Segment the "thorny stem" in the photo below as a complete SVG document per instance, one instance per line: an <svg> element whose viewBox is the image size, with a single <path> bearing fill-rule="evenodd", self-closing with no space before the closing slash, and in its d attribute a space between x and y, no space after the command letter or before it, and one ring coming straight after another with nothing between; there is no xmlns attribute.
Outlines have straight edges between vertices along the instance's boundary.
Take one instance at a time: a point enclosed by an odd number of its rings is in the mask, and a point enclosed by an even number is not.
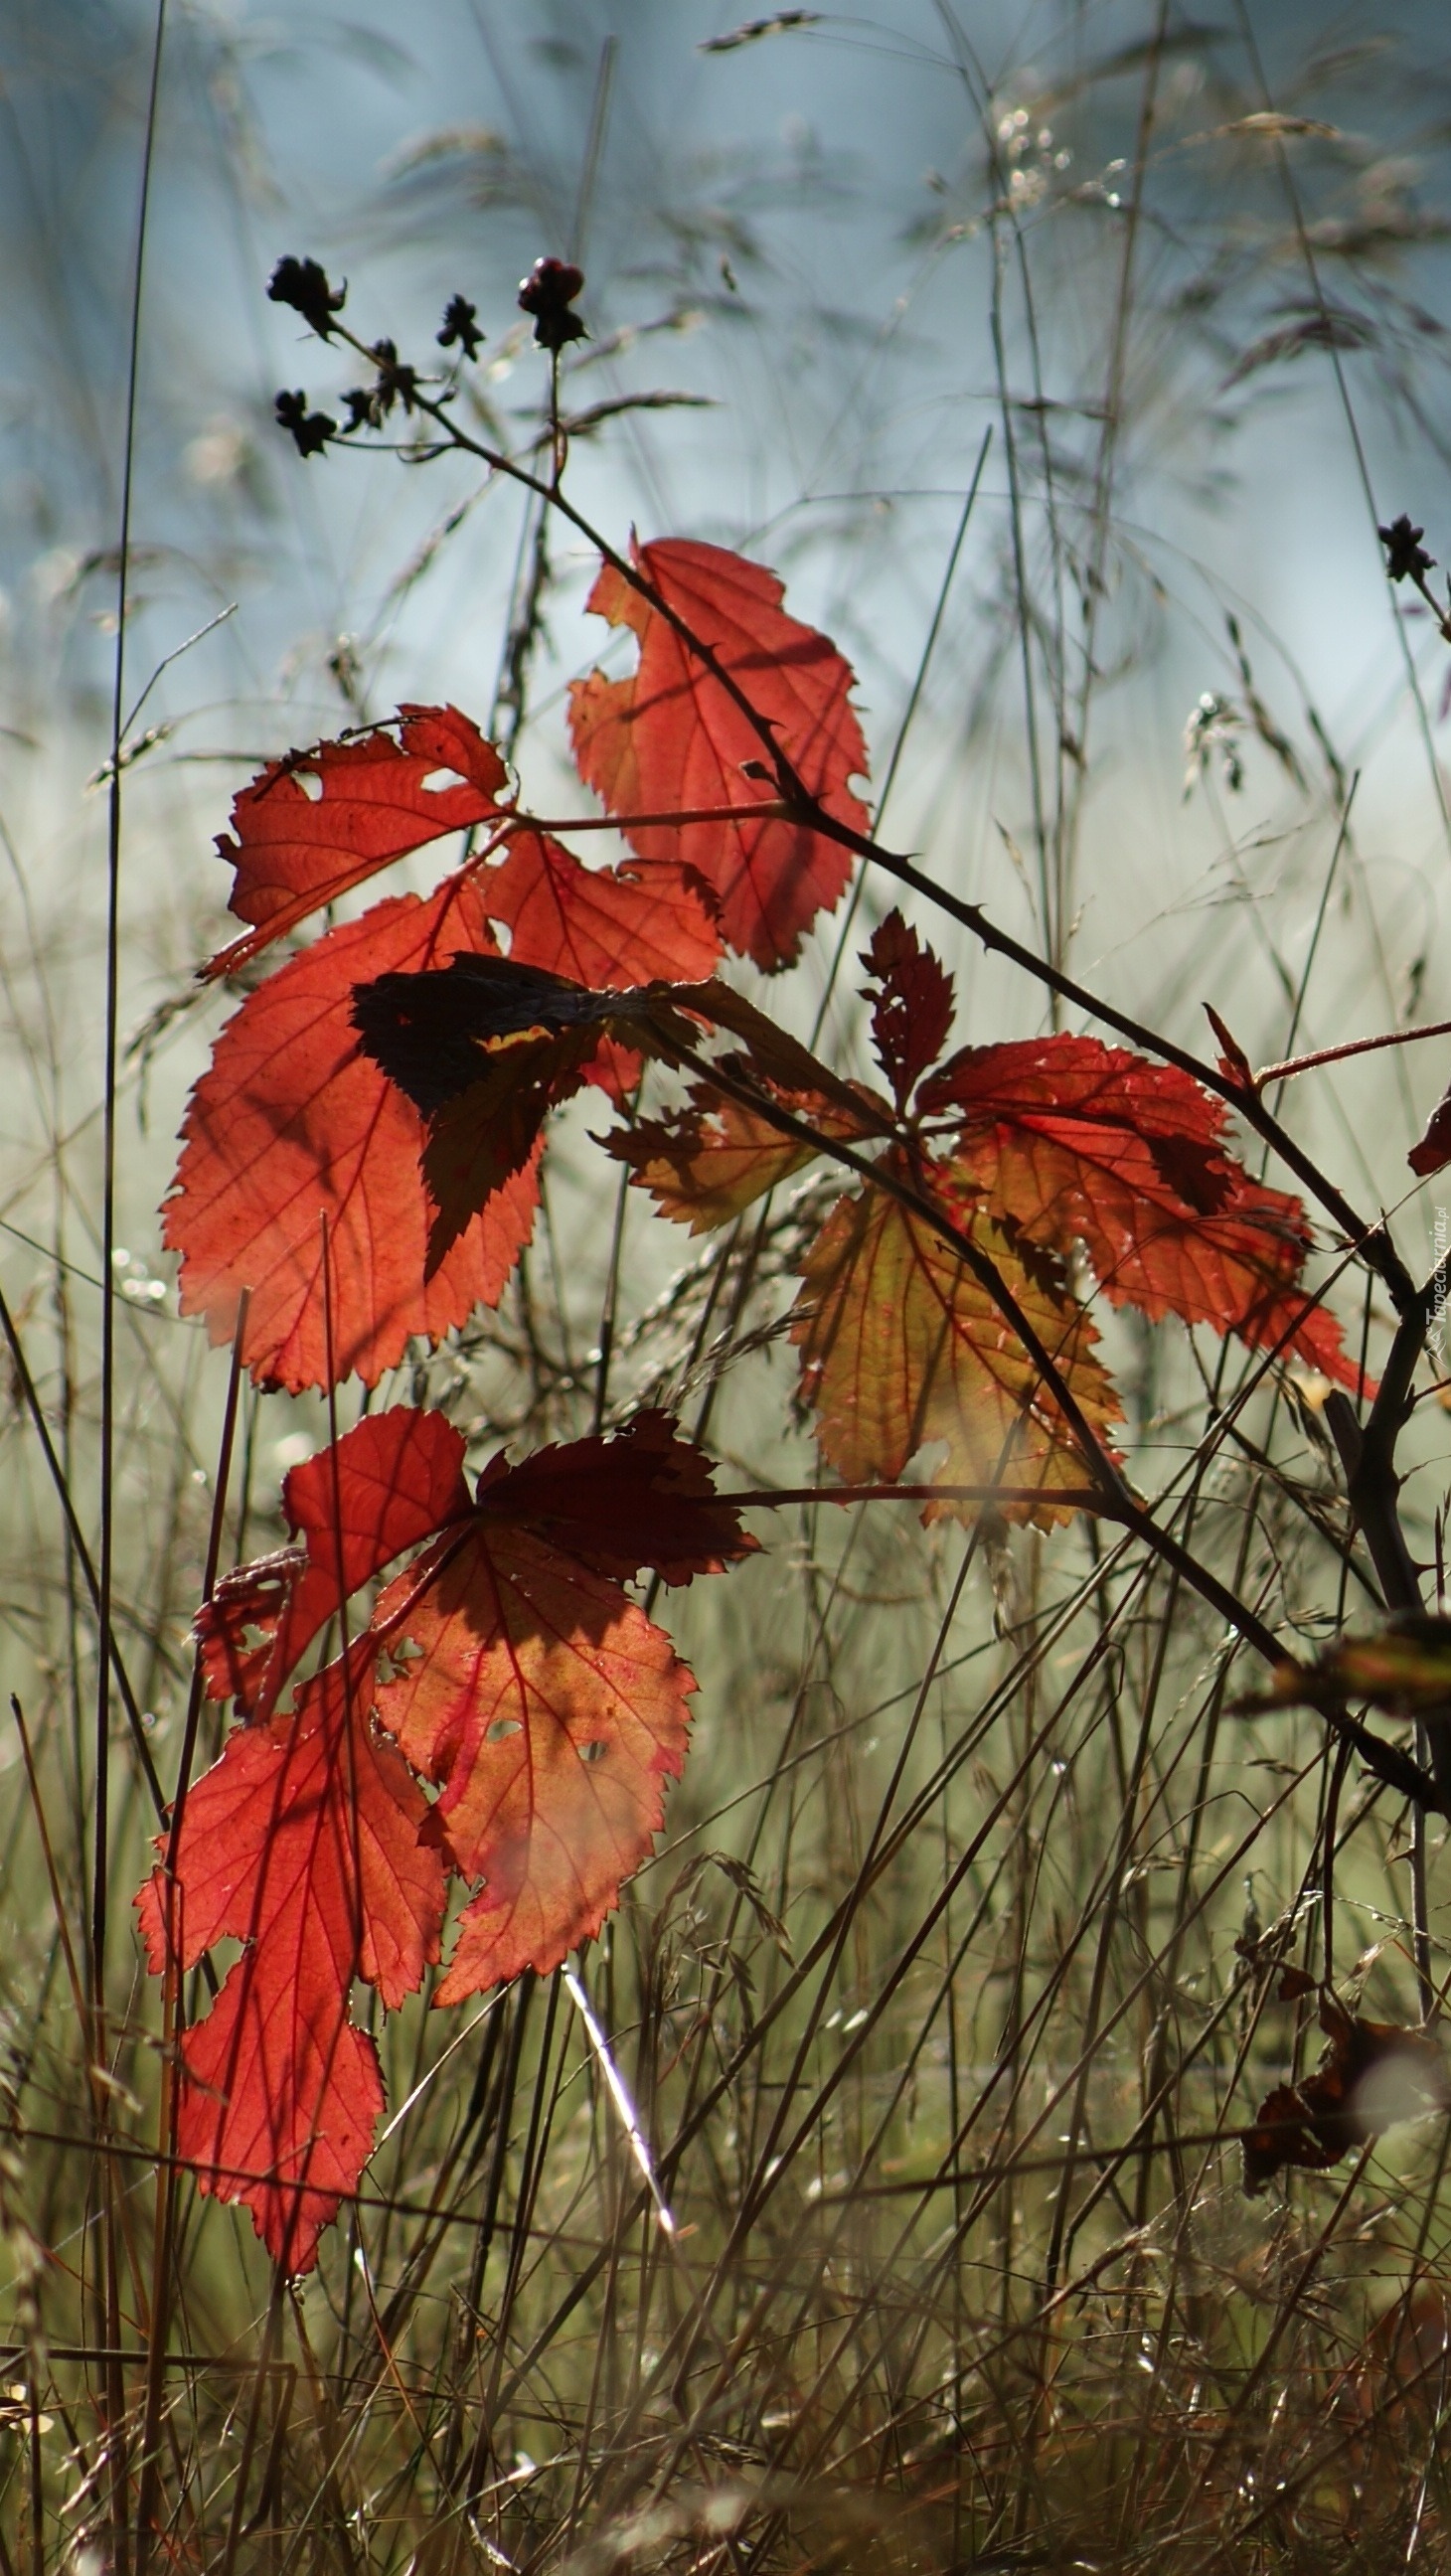
<svg viewBox="0 0 1451 2576"><path fill-rule="evenodd" d="M1308 1071L1370 1053L1407 1046L1429 1038L1451 1035L1451 1020L1387 1032L1370 1037L1347 1041L1258 1069L1252 1077L1257 1090Z"/></svg>

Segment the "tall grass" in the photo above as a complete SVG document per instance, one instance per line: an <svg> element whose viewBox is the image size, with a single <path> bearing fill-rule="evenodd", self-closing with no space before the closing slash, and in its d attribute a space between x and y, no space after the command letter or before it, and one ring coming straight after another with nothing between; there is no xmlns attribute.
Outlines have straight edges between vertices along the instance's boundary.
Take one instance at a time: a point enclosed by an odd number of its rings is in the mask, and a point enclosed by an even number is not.
<svg viewBox="0 0 1451 2576"><path fill-rule="evenodd" d="M178 1318L153 1214L214 1012L188 972L217 928L225 798L257 758L401 697L448 694L492 712L523 767L561 794L560 683L595 641L577 618L586 566L498 493L386 461L302 466L265 443L272 382L304 363L260 302L269 257L310 249L350 272L351 310L405 344L432 329L439 288L477 292L499 370L486 381L511 437L538 426L508 281L540 249L583 248L600 395L666 390L723 406L624 415L578 466L593 511L753 547L859 661L887 830L1050 959L1159 1029L1204 1044L1205 997L1256 1060L1451 1012L1439 896L1449 827L1436 754L1447 649L1386 585L1373 533L1401 507L1451 554L1445 489L1445 48L1434 14L1235 8L1208 30L1154 0L1034 15L895 3L695 59L693 11L480 16L469 80L491 100L488 136L439 87L468 29L422 12L435 127L358 182L350 121L380 149L374 52L300 11L291 97L241 27L177 11L162 54L128 565L119 559L149 13L15 14L14 275L65 391L49 453L34 414L18 423L39 580L19 565L0 958L10 1010L0 1249L10 1401L4 1428L0 2571L1380 2569L1450 2563L1446 2126L1410 2124L1328 2172L1244 2196L1235 2137L1284 2072L1314 2062L1313 2003L1277 1999L1288 1964L1399 2023L1418 2019L1417 1937L1437 1996L1447 1976L1442 1830L1337 1753L1317 1717L1232 1712L1255 1676L1237 1639L1131 1540L922 1528L909 1505L811 1506L715 1589L696 1586L678 1623L700 1682L693 1749L656 1856L575 1966L433 2014L427 1996L378 2031L392 2109L317 2272L277 2283L244 2215L157 2160L163 2026L127 1901L176 1773L191 1679L189 1629L214 1538L225 1566L278 1543L281 1468L327 1435L324 1408L244 1388L223 1492L226 1358ZM499 1313L418 1351L395 1391L444 1404L484 1457L670 1403L725 1462L729 1484L809 1483L813 1453L792 1412L782 1322L813 1203L779 1197L683 1260L682 1240L605 1190L583 1128L564 1120L544 1220ZM1379 1600L1320 1397L1237 1348L1118 1321L1126 1454L1173 1528L1272 1628L1313 1643ZM1286 1089L1291 1129L1363 1205L1404 1198L1406 1149L1441 1085L1444 1049L1378 1055ZM120 774L119 928L108 946L104 767L119 580L128 604L121 714L165 654L239 596L240 613L162 674L143 720L173 727ZM866 1065L853 962L879 894L869 884L811 951L790 1009L849 1072ZM1029 1035L1045 1024L1039 988L920 915L958 970L963 1034ZM1413 1551L1438 1578L1448 1439L1426 1368L1399 1460ZM1382 1293L1351 1263L1329 1293L1375 1363L1386 1347ZM243 282L218 326L201 293L205 245L230 234ZM298 123L332 121L306 239ZM119 982L114 1154L100 1036L113 961ZM1395 1216L1412 1269L1431 1265L1420 1198ZM97 1707L109 1787L97 1866Z"/></svg>

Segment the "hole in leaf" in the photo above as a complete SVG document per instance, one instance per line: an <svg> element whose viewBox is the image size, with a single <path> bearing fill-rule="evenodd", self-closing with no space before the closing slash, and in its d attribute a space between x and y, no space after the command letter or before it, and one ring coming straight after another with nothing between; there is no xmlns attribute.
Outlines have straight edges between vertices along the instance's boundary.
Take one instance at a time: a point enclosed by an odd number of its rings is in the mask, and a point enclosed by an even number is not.
<svg viewBox="0 0 1451 2576"><path fill-rule="evenodd" d="M579 1747L581 1761L592 1764L602 1759L608 1750L607 1743L603 1740L593 1740Z"/></svg>
<svg viewBox="0 0 1451 2576"><path fill-rule="evenodd" d="M507 1717L497 1719L486 1729L486 1739L490 1742L500 1742L520 1732L522 1723L516 1719Z"/></svg>
<svg viewBox="0 0 1451 2576"><path fill-rule="evenodd" d="M314 769L300 768L292 772L295 783L304 796L312 803L321 803L324 793L323 782L320 774Z"/></svg>
<svg viewBox="0 0 1451 2576"><path fill-rule="evenodd" d="M378 1654L377 1677L380 1684L386 1684L405 1678L409 1665L420 1657L423 1650L415 1640L405 1637L391 1642Z"/></svg>
<svg viewBox="0 0 1451 2576"><path fill-rule="evenodd" d="M458 786L465 786L469 783L455 770L444 767L428 773L421 783L425 793L440 794Z"/></svg>

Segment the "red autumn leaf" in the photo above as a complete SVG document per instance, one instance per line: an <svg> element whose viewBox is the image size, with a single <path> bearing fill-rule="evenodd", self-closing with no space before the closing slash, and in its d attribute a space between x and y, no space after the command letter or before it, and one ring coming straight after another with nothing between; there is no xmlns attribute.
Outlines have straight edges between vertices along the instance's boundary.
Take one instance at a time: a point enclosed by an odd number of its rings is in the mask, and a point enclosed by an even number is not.
<svg viewBox="0 0 1451 2576"><path fill-rule="evenodd" d="M472 1498L461 1474L463 1440L441 1415L399 1407L364 1422L285 1480L284 1508L306 1545L240 1571L203 1616L207 1673L261 1712L234 1733L185 1806L171 1882L159 1867L137 1900L151 1967L192 1964L223 1937L247 1944L208 2017L184 2037L179 2146L208 2191L247 2202L272 2251L293 2271L306 2269L341 2197L356 2186L383 2102L375 2052L348 2017L349 1989L361 1975L394 2007L438 1956L447 1869L487 1882L466 1911L442 2002L531 1964L546 1969L595 1930L660 1825L664 1782L681 1768L691 1675L620 1586L648 1566L677 1586L753 1551L734 1504L715 1495L709 1461L658 1411L643 1412L623 1434L544 1449L515 1469L495 1458ZM347 1652L302 1686L290 1718L264 1707L319 1624L402 1551L423 1541L420 1554L394 1581ZM427 1803L407 1762L443 1787L436 1807ZM249 1650L242 1626L260 1612L268 1634ZM385 1715L409 1761L373 1727L373 1713Z"/></svg>
<svg viewBox="0 0 1451 2576"><path fill-rule="evenodd" d="M1451 2105L1451 2086L1440 2047L1429 2033L1372 2022L1350 2013L1329 1991L1322 1991L1318 2016L1328 2044L1315 2071L1295 2086L1279 2085L1261 2103L1242 2144L1244 2189L1254 2197L1277 2172L1292 2167L1323 2171L1389 2127Z"/></svg>
<svg viewBox="0 0 1451 2576"><path fill-rule="evenodd" d="M1092 1473L1040 1372L983 1284L929 1224L883 1192L871 1189L840 1198L804 1262L791 1335L802 1351L802 1392L815 1409L822 1452L847 1482L897 1479L920 1446L946 1443L941 1482L1043 1487L1044 1505L1012 1507L1044 1527L1064 1515L1051 1502L1054 1488L1082 1487ZM1094 1354L1095 1332L1084 1310L1054 1284L1030 1271L1012 1242L942 1166L928 1166L924 1185L956 1225L988 1254L1092 1426L1102 1434L1122 1411L1111 1383ZM968 1515L976 1507L931 1504L924 1517Z"/></svg>
<svg viewBox="0 0 1451 2576"><path fill-rule="evenodd" d="M872 1023L874 1049L901 1111L919 1077L939 1056L950 1029L954 1011L953 980L932 950L924 945L896 908L880 924L861 960L878 989L873 1002Z"/></svg>
<svg viewBox="0 0 1451 2576"><path fill-rule="evenodd" d="M1339 1325L1297 1284L1311 1243L1299 1200L1253 1181L1226 1148L1224 1107L1185 1074L1084 1037L1051 1036L1038 1040L960 1051L922 1086L917 1105L931 1117L948 1110L963 1116L953 1147L959 1168L982 1184L1029 1239L1064 1255L1081 1239L1106 1296L1158 1320L1171 1313L1262 1347L1279 1345L1327 1376L1358 1390L1360 1373L1342 1347Z"/></svg>
<svg viewBox="0 0 1451 2576"><path fill-rule="evenodd" d="M350 1596L404 1552L471 1507L463 1472L463 1436L438 1413L401 1405L364 1419L333 1446L287 1472L282 1489L283 1510L292 1536L305 1542L225 1575L197 1616L196 1629L209 1697L236 1699L240 1713L269 1712L309 1643ZM260 1644L246 1643L252 1629L263 1631Z"/></svg>
<svg viewBox="0 0 1451 2576"><path fill-rule="evenodd" d="M696 1684L666 1638L613 1582L562 1556L528 1531L481 1519L466 1534L442 1540L428 1581L411 1568L384 1594L379 1619L397 1618L399 1640L418 1650L399 1678L379 1688L379 1713L414 1768L443 1786L432 1814L457 1869L486 1883L461 1920L459 1940L437 2001L447 2003L532 1966L545 1972L598 1929L625 1879L647 1857L663 1818L663 1782L681 1772L687 1737L686 1701Z"/></svg>
<svg viewBox="0 0 1451 2576"><path fill-rule="evenodd" d="M647 1563L676 1583L750 1551L733 1507L713 1496L707 1464L662 1415L647 1414L624 1436L547 1450L513 1471L497 1460L483 1478L473 1519L448 1531L384 1592L374 1622L398 1671L378 1689L378 1712L414 1768L441 1787L430 1821L462 1875L485 1882L461 1918L458 1944L436 2000L445 2004L530 1966L544 1973L598 1929L625 1879L648 1855L663 1818L664 1783L682 1769L693 1677L619 1583Z"/></svg>
<svg viewBox="0 0 1451 2576"><path fill-rule="evenodd" d="M510 929L509 957L569 979L589 989L636 986L654 980L691 983L709 976L721 952L718 930L680 867L672 862L641 862L634 868L589 870L557 841L529 830L512 834L503 862L485 869L480 879L481 899L490 919Z"/></svg>
<svg viewBox="0 0 1451 2576"><path fill-rule="evenodd" d="M418 1167L425 1134L418 1111L359 1050L352 1015L354 984L383 970L424 970L457 953L489 956L495 946L473 881L456 874L425 901L408 894L376 904L361 920L332 930L272 975L229 1020L187 1108L177 1177L164 1216L164 1240L182 1256L181 1308L206 1315L213 1341L231 1339L241 1289L251 1289L243 1359L258 1380L296 1389L328 1383L321 1219L327 1218L334 1376L356 1373L369 1386L399 1359L413 1334L436 1341L480 1304L495 1304L532 1227L537 1195L532 1164L512 1176L427 1279L424 1266L433 1215Z"/></svg>
<svg viewBox="0 0 1451 2576"><path fill-rule="evenodd" d="M445 1891L442 1857L421 1839L427 1804L395 1748L375 1734L366 1716L374 1649L367 1640L303 1687L295 1714L233 1731L217 1764L191 1790L183 1816L170 1907L163 1872L157 1869L137 1900L151 1969L192 1965L223 1936L246 1943L207 2016L185 2032L177 2146L207 2192L246 2204L272 2255L294 2274L312 2266L318 2237L361 2176L384 2100L376 2049L349 2017L349 1993L356 1976L375 1986L384 2005L398 2005L438 1957Z"/></svg>
<svg viewBox="0 0 1451 2576"><path fill-rule="evenodd" d="M253 928L213 957L204 972L212 977L232 971L319 909L396 859L446 833L496 819L509 776L497 752L458 709L403 706L394 731L380 729L354 741L328 741L270 764L234 800L231 834L218 835L217 851L236 871L228 908Z"/></svg>
<svg viewBox="0 0 1451 2576"><path fill-rule="evenodd" d="M821 833L778 817L755 822L633 823L633 817L769 801L779 793L769 765L772 745L785 755L803 786L832 817L864 832L869 818L848 782L868 769L864 740L850 700L852 669L824 637L785 614L774 574L722 548L668 539L634 549L634 560L661 597L713 656L768 728L765 738L714 674L668 621L613 566L604 566L589 597L588 609L639 638L639 661L633 676L611 681L598 671L572 687L570 721L577 765L644 858L677 859L696 874L712 895L726 944L768 970L794 959L804 929L839 901L854 864L849 850Z"/></svg>
<svg viewBox="0 0 1451 2576"><path fill-rule="evenodd" d="M559 974L593 990L637 985L653 980L694 982L710 974L721 953L719 931L681 868L673 862L640 862L628 870L589 870L556 841L529 831L512 836L504 862L483 875L480 891L490 918L508 928L510 959ZM639 1080L639 1056L606 1037L588 1073L618 1100Z"/></svg>

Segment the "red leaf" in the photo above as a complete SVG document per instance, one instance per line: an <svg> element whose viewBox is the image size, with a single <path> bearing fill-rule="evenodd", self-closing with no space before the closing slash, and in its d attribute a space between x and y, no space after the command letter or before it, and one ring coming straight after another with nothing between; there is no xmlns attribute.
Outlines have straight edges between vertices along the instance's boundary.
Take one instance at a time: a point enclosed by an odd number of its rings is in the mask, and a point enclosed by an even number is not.
<svg viewBox="0 0 1451 2576"><path fill-rule="evenodd" d="M510 959L556 973L592 990L635 986L654 980L690 982L708 977L720 955L720 934L678 864L644 861L635 869L589 871L557 841L522 830L511 837L505 859L482 874L479 893L489 917L510 929Z"/></svg>
<svg viewBox="0 0 1451 2576"><path fill-rule="evenodd" d="M955 1147L958 1165L985 1186L1028 1238L1063 1254L1081 1239L1106 1296L1158 1320L1170 1312L1264 1348L1278 1343L1320 1372L1358 1390L1360 1373L1342 1347L1339 1324L1297 1286L1311 1240L1298 1199L1254 1182L1224 1147L1224 1108L1187 1075L1086 1038L1060 1036L959 1052L922 1087L917 1104L931 1116L949 1109L966 1114Z"/></svg>
<svg viewBox="0 0 1451 2576"><path fill-rule="evenodd" d="M281 1497L289 1531L306 1542L225 1575L195 1621L209 1697L236 1699L241 1712L268 1712L309 1643L352 1593L399 1556L472 1507L462 1471L464 1438L440 1413L401 1406L365 1418L331 1448L287 1472ZM245 1632L263 1629L262 1643L248 1647Z"/></svg>
<svg viewBox="0 0 1451 2576"><path fill-rule="evenodd" d="M861 961L879 987L874 1002L872 1020L874 1049L901 1111L920 1075L936 1060L946 1040L954 1013L953 980L932 950L923 947L915 930L908 926L899 910L893 909L877 929Z"/></svg>
<svg viewBox="0 0 1451 2576"><path fill-rule="evenodd" d="M613 567L606 565L589 596L589 610L636 633L641 648L635 674L615 682L596 672L572 687L570 718L577 765L645 859L677 859L700 878L713 896L726 943L768 969L790 962L816 914L836 906L852 872L852 853L824 835L783 819L632 826L631 817L760 802L776 796L767 743L700 657ZM851 668L824 637L785 614L775 575L722 548L669 539L633 550L639 568L740 689L810 794L834 817L863 832L869 818L847 781L867 771L865 744L849 695Z"/></svg>
<svg viewBox="0 0 1451 2576"><path fill-rule="evenodd" d="M418 1167L425 1134L418 1111L359 1050L352 1018L353 984L382 970L426 970L459 952L489 956L495 947L474 884L454 875L424 902L411 895L386 899L356 922L334 929L277 971L229 1020L187 1108L182 1156L164 1219L164 1240L182 1256L182 1311L205 1314L214 1342L231 1339L240 1289L252 1290L243 1357L255 1378L295 1390L328 1382L320 1218L328 1216L335 1376L355 1373L370 1385L401 1357L411 1335L436 1341L480 1304L495 1304L530 1231L538 1198L532 1165L510 1178L427 1280L424 1270L432 1213Z"/></svg>
<svg viewBox="0 0 1451 2576"><path fill-rule="evenodd" d="M497 1457L472 1501L460 1472L463 1442L440 1415L398 1408L363 1423L286 1479L285 1509L307 1545L247 1569L204 1615L206 1670L256 1704L276 1689L319 1623L409 1544L426 1541L347 1652L302 1686L291 1718L265 1713L235 1732L184 1808L172 1881L158 1868L137 1900L151 1967L188 1966L225 1936L248 1944L206 2020L185 2035L179 2145L208 2191L247 2201L268 2244L292 2271L311 2264L319 2232L358 2180L383 2099L375 2053L347 2016L350 1983L361 1975L394 2007L437 1958L447 1868L487 1881L465 1914L442 2002L531 1964L546 1969L596 1929L661 1824L664 1781L681 1769L691 1675L620 1585L648 1565L677 1585L754 1550L733 1503L714 1494L710 1464L663 1413L645 1412L622 1434L544 1450L513 1471ZM374 1702L411 1762L443 1789L431 1809L399 1754L369 1723ZM262 1648L248 1649L241 1624L260 1609L270 1624Z"/></svg>
<svg viewBox="0 0 1451 2576"><path fill-rule="evenodd" d="M480 890L491 919L510 929L510 960L555 972L593 990L626 987L657 979L690 982L709 976L720 955L720 934L680 867L672 862L641 862L631 870L588 870L561 844L538 834L522 832L512 837L504 864L485 873ZM638 1055L606 1037L585 1074L617 1100L634 1087L641 1069Z"/></svg>
<svg viewBox="0 0 1451 2576"><path fill-rule="evenodd" d="M530 1965L544 1973L596 1930L617 1899L621 1882L647 1857L663 1816L663 1782L682 1768L693 1679L665 1637L623 1593L619 1580L650 1564L675 1584L751 1551L734 1507L714 1496L708 1464L661 1413L645 1413L624 1435L548 1449L511 1471L500 1456L483 1475L472 1523L448 1531L383 1594L374 1623L400 1673L379 1688L378 1713L416 1769L442 1786L431 1823L463 1875L486 1882L461 1919L459 1943L436 2000L448 2003Z"/></svg>
<svg viewBox="0 0 1451 2576"><path fill-rule="evenodd" d="M229 909L254 928L215 956L204 971L211 978L234 970L313 913L391 862L449 831L496 819L499 797L509 784L503 761L470 720L455 709L403 706L394 731L379 730L353 742L328 741L269 765L235 798L232 833L217 836L218 854L236 869ZM454 773L447 783L430 784L441 773Z"/></svg>
<svg viewBox="0 0 1451 2576"><path fill-rule="evenodd" d="M1052 1500L1054 1488L1083 1486L1091 1472L1039 1371L982 1283L929 1224L877 1189L840 1198L802 1266L803 1287L793 1314L792 1338L802 1349L802 1394L817 1410L819 1439L826 1458L849 1483L898 1478L922 1445L946 1443L941 1482L1043 1486L1044 1502L1027 1515L1044 1527L1064 1515ZM1121 1412L1113 1387L1093 1353L1096 1336L1085 1312L1064 1292L1027 1269L1014 1244L941 1167L929 1167L925 1184L961 1230L970 1231L991 1258L1094 1427L1102 1432ZM924 1517L970 1517L976 1506L930 1505Z"/></svg>
<svg viewBox="0 0 1451 2576"><path fill-rule="evenodd" d="M152 1971L165 1967L169 1948L184 1967L226 1935L247 1943L207 2017L185 2032L177 2148L197 2168L201 2189L247 2205L268 2248L290 2273L311 2268L319 2234L358 2182L384 2101L376 2051L348 2016L353 1978L373 1983L386 2006L400 2003L439 1954L445 1880L440 1854L420 1841L428 1806L394 1747L375 1735L365 1716L374 1649L367 1640L303 1687L295 1715L233 1731L218 1763L192 1788L181 1824L169 1945L166 1888L159 1868L137 1899Z"/></svg>
<svg viewBox="0 0 1451 2576"><path fill-rule="evenodd" d="M378 1712L414 1768L443 1786L432 1815L460 1872L486 1882L461 1919L459 1942L436 1999L442 2005L531 1966L545 1972L598 1929L625 1879L648 1855L663 1818L663 1783L682 1769L687 1733L686 1699L696 1684L666 1638L614 1583L525 1530L481 1517L466 1534L440 1540L431 1562L398 1576L379 1604L379 1624L397 1620L397 1637L419 1650L398 1678L380 1687Z"/></svg>

